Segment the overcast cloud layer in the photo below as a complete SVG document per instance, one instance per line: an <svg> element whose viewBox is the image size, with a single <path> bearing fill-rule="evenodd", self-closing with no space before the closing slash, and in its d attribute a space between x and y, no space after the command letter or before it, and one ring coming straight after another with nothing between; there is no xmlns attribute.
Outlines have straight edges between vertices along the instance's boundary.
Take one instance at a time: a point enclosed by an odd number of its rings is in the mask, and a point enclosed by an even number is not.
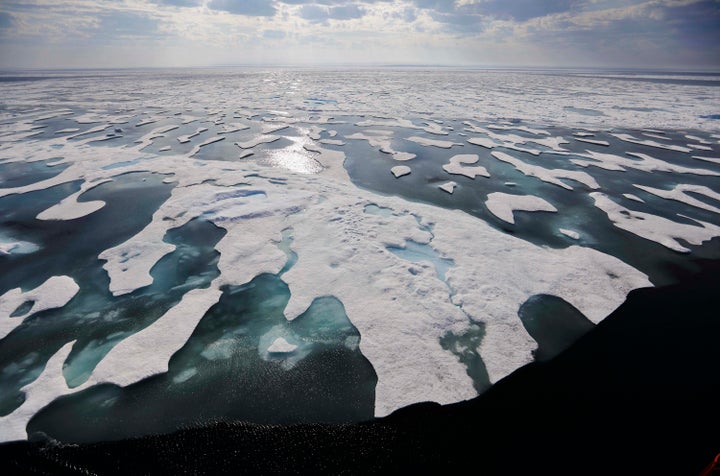
<svg viewBox="0 0 720 476"><path fill-rule="evenodd" d="M267 0L0 0L0 68L15 68L175 66L204 66L224 64L424 64L501 66L585 66L720 70L720 0Z"/></svg>

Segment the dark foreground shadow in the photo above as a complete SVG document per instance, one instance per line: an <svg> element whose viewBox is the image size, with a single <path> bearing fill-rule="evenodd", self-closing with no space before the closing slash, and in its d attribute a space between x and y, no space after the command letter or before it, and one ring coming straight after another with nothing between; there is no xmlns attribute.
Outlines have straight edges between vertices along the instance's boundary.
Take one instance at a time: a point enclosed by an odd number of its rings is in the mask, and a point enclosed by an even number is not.
<svg viewBox="0 0 720 476"><path fill-rule="evenodd" d="M469 469L472 474L485 475L543 474L592 475L630 474L645 475L699 475L720 450L720 263L706 263L705 271L674 286L633 291L619 309L556 358L521 368L476 399L451 405L419 404L398 411L388 417L360 424L276 426L221 422L168 434L121 441L83 445L68 445L49 440L0 444L0 474L97 474L101 475L164 474L278 474L450 474Z"/></svg>

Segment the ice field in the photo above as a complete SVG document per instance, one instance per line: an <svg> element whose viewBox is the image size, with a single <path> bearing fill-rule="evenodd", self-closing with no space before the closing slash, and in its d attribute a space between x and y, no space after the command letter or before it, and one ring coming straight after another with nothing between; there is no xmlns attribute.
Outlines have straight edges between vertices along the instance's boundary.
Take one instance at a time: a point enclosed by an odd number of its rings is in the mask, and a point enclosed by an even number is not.
<svg viewBox="0 0 720 476"><path fill-rule="evenodd" d="M411 69L178 70L30 72L0 74L0 415L0 441L24 439L37 430L65 441L95 441L168 431L202 422L230 419L267 423L363 421L421 401L450 403L472 398L532 359L550 358L617 308L632 289L674 283L703 268L703 260L720 258L720 76L692 74L548 71Z"/></svg>

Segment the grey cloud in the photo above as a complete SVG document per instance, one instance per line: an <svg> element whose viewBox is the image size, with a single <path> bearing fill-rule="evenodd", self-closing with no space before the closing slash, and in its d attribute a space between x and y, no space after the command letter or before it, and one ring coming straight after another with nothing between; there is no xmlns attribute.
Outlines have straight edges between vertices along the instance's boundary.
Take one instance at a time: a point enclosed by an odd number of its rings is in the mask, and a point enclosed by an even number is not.
<svg viewBox="0 0 720 476"><path fill-rule="evenodd" d="M272 0L211 0L207 5L209 9L225 11L234 14L249 16L274 16L276 12L276 9Z"/></svg>
<svg viewBox="0 0 720 476"><path fill-rule="evenodd" d="M203 2L200 0L150 0L154 3L183 7L194 7L199 5Z"/></svg>
<svg viewBox="0 0 720 476"><path fill-rule="evenodd" d="M339 20L347 20L360 18L366 14L365 8L359 5L353 4L334 6L330 7L316 4L312 4L304 5L300 10L300 16L305 19L314 22L324 22L330 19Z"/></svg>

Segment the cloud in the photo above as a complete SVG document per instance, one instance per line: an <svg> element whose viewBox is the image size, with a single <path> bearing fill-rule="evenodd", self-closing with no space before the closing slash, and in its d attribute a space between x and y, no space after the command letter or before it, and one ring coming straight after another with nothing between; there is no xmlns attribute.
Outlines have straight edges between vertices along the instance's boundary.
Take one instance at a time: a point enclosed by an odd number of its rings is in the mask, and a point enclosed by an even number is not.
<svg viewBox="0 0 720 476"><path fill-rule="evenodd" d="M367 12L365 7L353 3L344 5L332 6L331 7L315 4L311 4L303 5L299 11L301 17L312 22L325 22L330 19L341 21L362 18Z"/></svg>
<svg viewBox="0 0 720 476"><path fill-rule="evenodd" d="M269 17L274 16L277 11L272 0L211 0L207 5L209 9L224 11L234 14L248 16L262 16Z"/></svg>
<svg viewBox="0 0 720 476"><path fill-rule="evenodd" d="M285 38L286 34L284 31L278 30L264 30L263 33L263 38L270 39L280 39Z"/></svg>
<svg viewBox="0 0 720 476"><path fill-rule="evenodd" d="M202 2L202 0L151 0L152 3L168 5L183 7L194 7L199 6Z"/></svg>

